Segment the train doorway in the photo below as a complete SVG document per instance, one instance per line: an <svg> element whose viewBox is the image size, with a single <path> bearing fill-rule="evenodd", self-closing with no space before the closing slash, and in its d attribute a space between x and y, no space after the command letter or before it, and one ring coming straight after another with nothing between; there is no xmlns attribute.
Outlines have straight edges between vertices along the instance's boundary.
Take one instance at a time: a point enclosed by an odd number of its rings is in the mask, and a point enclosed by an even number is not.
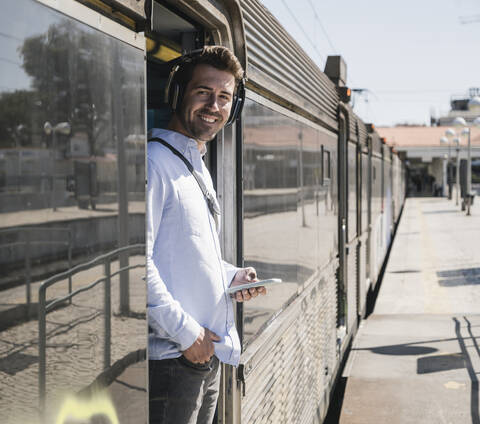
<svg viewBox="0 0 480 424"><path fill-rule="evenodd" d="M369 287L372 280L372 247L372 195L373 178L372 163L372 139L369 135L367 143L368 148L367 165L367 179L366 183L367 187L367 247L366 256L367 257L366 262L367 272L366 270L367 287Z"/></svg>
<svg viewBox="0 0 480 424"><path fill-rule="evenodd" d="M187 18L180 12L172 8L168 8L156 2L152 2L152 22L151 29L147 31L147 42L146 49L147 53L146 64L147 130L149 131L153 128L166 128L171 116L171 110L165 99L165 90L170 72L170 66L166 63L179 57L184 53L199 49L206 45L212 44L213 36L197 23ZM208 144L208 150L204 160L210 172L215 188L217 180L217 148L215 140Z"/></svg>
<svg viewBox="0 0 480 424"><path fill-rule="evenodd" d="M337 327L342 339L342 332L346 334L348 305L347 304L347 291L348 283L347 279L348 273L347 259L348 227L348 165L347 160L348 156L347 147L348 142L346 133L347 123L343 115L341 115L339 126L338 151L338 183L339 187L338 196L338 236L339 264L337 288Z"/></svg>
<svg viewBox="0 0 480 424"><path fill-rule="evenodd" d="M174 5L170 2L163 5L153 0L151 14L151 26L146 32L147 41L146 50L146 82L147 128L149 132L154 128L167 128L171 115L171 110L165 98L165 92L171 68L167 63L185 53L202 48L207 45L226 44L226 40L220 37L213 23L211 32L205 28L208 24L200 24L195 20L207 22L210 11L203 10L202 20L199 16L194 20L180 10L181 5ZM222 129L215 138L207 144L207 154L202 158L210 173L222 213L220 242L224 260L234 264L237 252L235 243L237 227L235 224L237 216L233 212L238 208L235 187L235 174L240 167L235 163L235 138L242 127L238 124ZM237 393L236 372L233 367L222 365L222 376L218 403L214 423L226 421L229 414L238 409L235 405ZM200 17L202 10L197 10ZM232 164L228 168L225 163Z"/></svg>

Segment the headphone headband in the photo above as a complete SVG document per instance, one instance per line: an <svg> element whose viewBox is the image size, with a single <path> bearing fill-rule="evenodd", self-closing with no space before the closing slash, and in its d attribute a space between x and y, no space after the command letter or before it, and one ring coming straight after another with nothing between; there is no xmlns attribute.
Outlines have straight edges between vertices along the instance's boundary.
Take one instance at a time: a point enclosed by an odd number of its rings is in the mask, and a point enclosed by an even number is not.
<svg viewBox="0 0 480 424"><path fill-rule="evenodd" d="M204 52L204 48L191 51L167 63L171 66L171 69L165 89L165 102L169 104L170 108L175 111L182 101L185 87L181 82L177 81L179 70L187 64L192 62L194 58L199 56ZM225 125L228 125L234 122L240 115L245 101L245 80L243 77L238 83L233 96L230 115Z"/></svg>

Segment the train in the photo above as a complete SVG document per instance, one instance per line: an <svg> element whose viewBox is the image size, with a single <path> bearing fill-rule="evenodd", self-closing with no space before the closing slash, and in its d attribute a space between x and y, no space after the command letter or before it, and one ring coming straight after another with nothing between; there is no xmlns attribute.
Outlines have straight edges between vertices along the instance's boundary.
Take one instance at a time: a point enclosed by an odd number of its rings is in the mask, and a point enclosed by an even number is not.
<svg viewBox="0 0 480 424"><path fill-rule="evenodd" d="M351 108L346 65L341 56L329 56L322 71L267 9L257 0L46 0L21 0L22 7L9 0L2 18L4 33L11 37L23 61L19 68L33 79L30 88L19 89L24 74L11 75L11 89L0 94L0 105L24 105L12 123L0 119L0 132L4 141L0 148L0 195L17 199L3 213L49 210L48 219L35 221L47 229L60 223L74 233L68 241L69 261L61 260L67 252L66 244L32 249L33 273L52 284L87 260L96 261L118 248L121 266L129 265L128 248L144 242L144 157L148 129L165 126L170 112L163 99L166 82L165 63L187 52L208 45L225 45L237 55L246 72L246 98L242 115L235 123L224 128L209 145L205 161L211 173L222 210L221 242L224 259L238 266L254 266L260 278L281 278L283 283L269 288L267 296L236 304L236 324L243 347L239 368L223 365L221 389L215 422L233 424L286 423L320 423L324 421L341 367L378 284L404 203L406 167L394 150L379 135L373 123L364 123ZM117 348L115 334L104 350L113 356L75 382L77 393L94 381L111 381L103 378L113 365L132 363L130 351L144 350L136 356L138 375L145 375L146 325L144 311L133 314L145 329L143 346L136 333L136 346ZM55 166L50 177L25 178L33 168L21 170L20 150L30 148ZM148 418L145 377L143 389L144 403L118 402L114 404L120 422L142 422ZM56 364L45 362L41 409L49 408L48 396L56 387L67 391L66 376L55 378ZM0 261L11 268L14 281L25 259L25 250L17 246L12 254L2 254ZM12 221L10 236L0 234L0 243L14 240L28 224ZM132 279L124 278L120 285L127 290L119 309L124 310ZM76 210L75 218L57 216L54 209ZM18 151L18 165L5 159ZM52 122L53 135L44 131L46 121ZM133 317L127 301L125 319ZM76 196L80 183L86 188ZM40 59L31 53L42 50ZM103 314L113 314L109 305ZM5 20L25 24L13 26ZM109 231L101 230L107 221Z"/></svg>
<svg viewBox="0 0 480 424"><path fill-rule="evenodd" d="M157 46L147 56L147 98L150 126L162 126L166 112L155 89L161 77L162 52L175 47L178 53L209 44L224 44L235 52L246 70L246 99L242 116L232 128L226 128L210 146L208 159L225 218L222 234L223 251L226 259L240 266L254 266L261 278L280 277L285 283L270 288L267 296L237 306L237 324L243 348L239 368L224 366L224 377L218 411L218 423L300 423L323 422L342 361L367 308L367 296L375 290L405 197L405 168L398 156L379 136L374 125L363 123L350 107L345 63L340 56L329 56L324 71L320 70L271 14L256 0L238 2L219 2L213 10L210 2L196 2L195 12L188 1L154 3L150 14L152 33L147 33Z"/></svg>

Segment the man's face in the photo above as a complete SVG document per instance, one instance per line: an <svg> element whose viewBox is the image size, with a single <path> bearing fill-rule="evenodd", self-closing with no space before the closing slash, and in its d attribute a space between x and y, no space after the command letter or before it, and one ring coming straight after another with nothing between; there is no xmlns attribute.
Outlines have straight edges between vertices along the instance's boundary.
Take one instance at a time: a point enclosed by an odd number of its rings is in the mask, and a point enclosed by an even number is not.
<svg viewBox="0 0 480 424"><path fill-rule="evenodd" d="M181 106L177 109L171 122L170 129L174 130L194 139L202 144L214 138L227 121L231 111L233 95L235 87L235 80L233 75L226 71L219 70L209 65L202 64L195 67L193 73L192 78L186 86Z"/></svg>

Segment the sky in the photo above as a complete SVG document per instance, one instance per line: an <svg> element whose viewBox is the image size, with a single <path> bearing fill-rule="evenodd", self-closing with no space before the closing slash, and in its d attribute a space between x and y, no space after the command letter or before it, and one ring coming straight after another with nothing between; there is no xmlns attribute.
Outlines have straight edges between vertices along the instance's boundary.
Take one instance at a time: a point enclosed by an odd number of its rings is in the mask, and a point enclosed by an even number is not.
<svg viewBox="0 0 480 424"><path fill-rule="evenodd" d="M467 95L469 87L480 87L480 0L396 0L260 0L317 64L323 71L327 55L341 54L347 64L347 85L353 89L367 89L363 94L354 96L354 111L366 122L372 122L379 126L391 126L402 123L429 125L431 115L438 117L446 114L450 109L450 99L452 95ZM462 24L465 20L474 22Z"/></svg>

